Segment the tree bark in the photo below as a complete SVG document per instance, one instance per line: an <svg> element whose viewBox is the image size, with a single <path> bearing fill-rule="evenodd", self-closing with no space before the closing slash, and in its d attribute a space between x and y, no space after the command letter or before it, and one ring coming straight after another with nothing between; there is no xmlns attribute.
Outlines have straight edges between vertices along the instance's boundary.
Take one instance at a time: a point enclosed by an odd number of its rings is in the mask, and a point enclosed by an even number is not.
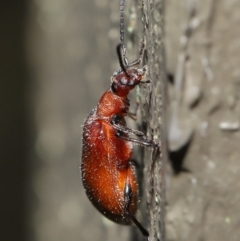
<svg viewBox="0 0 240 241"><path fill-rule="evenodd" d="M240 74L239 70L240 60L239 50L240 30L239 1L190 1L166 1L166 46L168 75L172 77L174 85L169 84L169 89L171 104L171 114L169 124L169 141L170 157L174 171L174 176L169 175L169 184L167 188L167 205L166 226L167 240L239 240L239 215L235 210L239 210L239 184L239 154L238 147L240 139L239 124L240 109L239 92Z"/></svg>
<svg viewBox="0 0 240 241"><path fill-rule="evenodd" d="M141 212L144 216L144 210L146 210L145 201L147 202L147 215L143 220L150 220L150 228L149 226L151 240L164 240L165 193L165 182L167 154L166 150L167 146L166 138L167 132L167 111L166 113L167 102L165 60L164 43L164 0L155 0L153 1L146 1L138 2L138 6L142 6L141 14L139 18L143 21L138 21L140 25L143 24L143 34L147 41L146 62L149 68L149 73L147 77L153 82L148 87L142 91L141 103L142 117L142 129L147 132L147 136L153 139L160 144L160 153L155 154L154 150L148 150L144 149L144 154L141 158L145 166L144 173L144 196L142 199ZM141 30L138 36L142 35Z"/></svg>

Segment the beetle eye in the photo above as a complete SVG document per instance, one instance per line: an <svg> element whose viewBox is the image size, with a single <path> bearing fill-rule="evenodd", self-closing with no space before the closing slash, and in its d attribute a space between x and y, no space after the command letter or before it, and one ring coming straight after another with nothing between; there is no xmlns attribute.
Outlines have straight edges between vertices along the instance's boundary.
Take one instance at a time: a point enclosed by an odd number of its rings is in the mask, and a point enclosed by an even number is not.
<svg viewBox="0 0 240 241"><path fill-rule="evenodd" d="M134 85L134 81L131 79L128 84L130 86Z"/></svg>
<svg viewBox="0 0 240 241"><path fill-rule="evenodd" d="M125 77L123 77L120 79L120 83L123 85L127 85L128 81Z"/></svg>

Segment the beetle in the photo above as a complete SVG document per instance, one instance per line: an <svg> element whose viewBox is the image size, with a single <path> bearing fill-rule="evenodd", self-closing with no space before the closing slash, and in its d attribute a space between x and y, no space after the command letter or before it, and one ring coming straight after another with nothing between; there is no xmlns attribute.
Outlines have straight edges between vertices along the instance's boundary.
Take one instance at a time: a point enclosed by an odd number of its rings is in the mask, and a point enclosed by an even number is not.
<svg viewBox="0 0 240 241"><path fill-rule="evenodd" d="M147 65L141 68L133 67L141 64L146 44L143 39L140 48L139 58L131 63L128 63L125 46L121 43L117 45L117 52L121 69L115 72L111 78L111 83L110 87L101 97L95 109L93 109L86 119L83 126L81 168L82 180L85 191L92 204L107 218L117 223L127 225L134 223L146 238L150 241L148 232L139 222L134 216L137 209L137 182L135 170L135 166L131 159L133 143L149 147L158 148L158 146L153 140L149 140L145 134L139 131L128 128L124 117L131 116L129 109L130 103L128 97L129 92L139 85L149 83L149 80L143 80L147 70Z"/></svg>

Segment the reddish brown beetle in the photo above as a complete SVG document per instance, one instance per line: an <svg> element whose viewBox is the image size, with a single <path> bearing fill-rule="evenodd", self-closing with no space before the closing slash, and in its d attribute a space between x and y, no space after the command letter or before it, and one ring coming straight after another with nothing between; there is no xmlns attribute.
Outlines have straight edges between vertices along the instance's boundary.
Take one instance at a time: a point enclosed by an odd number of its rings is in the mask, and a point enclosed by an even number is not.
<svg viewBox="0 0 240 241"><path fill-rule="evenodd" d="M102 95L96 108L90 114L85 121L83 128L81 169L83 185L87 195L94 206L105 216L111 220L120 224L129 224L134 223L146 237L150 240L148 231L140 224L134 216L137 208L137 183L134 164L131 160L132 154L132 144L134 143L145 146L152 147L159 147L152 140L148 140L146 136L140 131L131 129L126 126L125 118L129 113L129 108L130 104L127 97L130 91L140 84L150 82L142 80L147 70L147 66L140 68L132 68L141 63L146 43L142 40L139 59L129 64L127 60L125 48L123 44L117 45L117 52L121 69L113 74L110 88ZM123 40L123 35L120 39Z"/></svg>

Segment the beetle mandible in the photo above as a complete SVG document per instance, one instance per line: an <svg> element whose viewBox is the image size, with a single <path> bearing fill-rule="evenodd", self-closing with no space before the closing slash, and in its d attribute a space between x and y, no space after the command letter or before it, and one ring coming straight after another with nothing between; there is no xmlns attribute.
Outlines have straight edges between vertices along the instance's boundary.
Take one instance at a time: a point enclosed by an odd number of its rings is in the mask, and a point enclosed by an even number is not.
<svg viewBox="0 0 240 241"><path fill-rule="evenodd" d="M148 232L138 221L134 215L137 209L137 183L134 164L131 160L133 143L149 147L159 148L154 141L148 139L142 132L128 128L126 124L125 117L130 114L129 109L130 103L127 97L130 91L140 84L145 84L151 82L148 80L144 81L143 78L147 71L147 65L140 68L133 68L142 62L143 55L146 44L144 40L141 42L139 58L131 63L128 62L124 45L124 24L123 13L125 0L120 0L120 37L121 43L117 45L117 52L121 69L115 72L112 77L110 87L101 97L96 108L95 107L86 119L83 126L81 170L83 186L89 199L92 203L104 216L117 223L127 225L133 223L137 226L144 236L150 241Z"/></svg>

